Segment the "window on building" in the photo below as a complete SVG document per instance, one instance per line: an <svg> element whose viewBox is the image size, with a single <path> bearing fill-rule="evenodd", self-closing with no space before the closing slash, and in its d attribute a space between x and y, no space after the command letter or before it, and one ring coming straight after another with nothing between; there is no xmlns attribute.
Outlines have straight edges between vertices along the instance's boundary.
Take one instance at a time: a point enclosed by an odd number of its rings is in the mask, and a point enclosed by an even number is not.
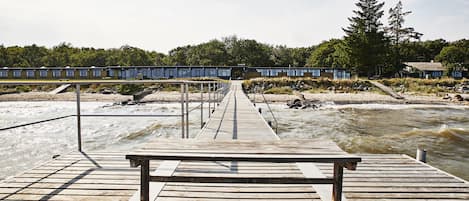
<svg viewBox="0 0 469 201"><path fill-rule="evenodd" d="M320 77L320 70L319 69L315 69L311 71L313 77Z"/></svg>
<svg viewBox="0 0 469 201"><path fill-rule="evenodd" d="M219 69L218 72L218 76L223 77L227 77L231 76L231 70L229 69Z"/></svg>
<svg viewBox="0 0 469 201"><path fill-rule="evenodd" d="M190 72L189 69L178 69L178 77L188 77L190 76Z"/></svg>
<svg viewBox="0 0 469 201"><path fill-rule="evenodd" d="M215 69L205 69L205 75L209 77L216 77L217 75L217 70Z"/></svg>
<svg viewBox="0 0 469 201"><path fill-rule="evenodd" d="M39 72L39 76L43 78L47 77L47 70L40 70Z"/></svg>
<svg viewBox="0 0 469 201"><path fill-rule="evenodd" d="M87 77L88 75L88 70L84 69L80 69L79 72L80 77Z"/></svg>
<svg viewBox="0 0 469 201"><path fill-rule="evenodd" d="M101 69L93 69L92 73L93 71L93 76L96 77L101 77Z"/></svg>
<svg viewBox="0 0 469 201"><path fill-rule="evenodd" d="M194 77L202 77L202 70L200 69L192 69L192 71L191 76Z"/></svg>
<svg viewBox="0 0 469 201"><path fill-rule="evenodd" d="M52 76L56 78L59 77L61 77L61 70L53 70L52 72Z"/></svg>
<svg viewBox="0 0 469 201"><path fill-rule="evenodd" d="M8 71L6 70L0 70L0 77L8 77Z"/></svg>
<svg viewBox="0 0 469 201"><path fill-rule="evenodd" d="M27 70L26 72L26 76L29 78L31 78L35 77L35 71L33 70Z"/></svg>
<svg viewBox="0 0 469 201"><path fill-rule="evenodd" d="M152 74L152 78L159 78L164 77L163 68L155 68L151 70Z"/></svg>
<svg viewBox="0 0 469 201"><path fill-rule="evenodd" d="M20 77L21 77L21 70L14 70L13 73L13 77L17 78Z"/></svg>
<svg viewBox="0 0 469 201"><path fill-rule="evenodd" d="M257 71L261 73L261 76L265 76L265 77L269 76L269 70L267 69L257 69Z"/></svg>
<svg viewBox="0 0 469 201"><path fill-rule="evenodd" d="M67 69L66 72L66 77L74 77L74 70L72 69Z"/></svg>
<svg viewBox="0 0 469 201"><path fill-rule="evenodd" d="M111 77L112 77L116 74L115 73L113 69L109 69L108 71L108 75Z"/></svg>

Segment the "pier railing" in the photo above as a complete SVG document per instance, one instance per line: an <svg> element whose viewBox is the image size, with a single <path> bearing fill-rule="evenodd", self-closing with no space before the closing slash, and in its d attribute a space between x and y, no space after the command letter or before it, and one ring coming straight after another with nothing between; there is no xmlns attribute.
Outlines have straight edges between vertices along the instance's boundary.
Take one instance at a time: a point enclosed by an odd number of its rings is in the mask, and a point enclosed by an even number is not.
<svg viewBox="0 0 469 201"><path fill-rule="evenodd" d="M21 124L0 128L0 131L3 131L28 126L72 117L76 117L77 133L77 143L78 151L82 152L82 133L81 118L84 117L181 117L181 138L185 139L189 138L189 114L198 109L200 110L200 125L202 129L204 126L204 110L208 108L208 118L210 118L212 113L222 100L228 91L230 83L225 81L199 81L177 80L104 80L98 80L96 81L0 81L0 86L4 85L8 86L33 85L60 85L69 84L75 87L76 101L76 114L57 117ZM90 85L92 84L172 84L180 86L180 94L181 96L179 102L181 107L181 111L179 114L171 115L158 115L144 114L146 115L131 114L127 115L123 114L116 115L112 114L81 114L81 110L80 85ZM191 86L200 87L200 104L193 108L189 108L190 96L189 87ZM208 94L207 100L204 99L204 94ZM204 106L206 102L207 107Z"/></svg>
<svg viewBox="0 0 469 201"><path fill-rule="evenodd" d="M262 100L266 105L268 110L272 117L274 125L273 126L272 121L268 121L268 123L274 130L276 134L278 134L278 130L279 124L277 119L274 113L273 112L271 107L264 95L264 90L263 86L260 90L258 87L255 87L253 96L252 101L255 107L256 105L256 94L258 94L259 93L262 98ZM262 109L259 108L259 112L263 113L262 112ZM249 95L247 92L246 94L249 96Z"/></svg>

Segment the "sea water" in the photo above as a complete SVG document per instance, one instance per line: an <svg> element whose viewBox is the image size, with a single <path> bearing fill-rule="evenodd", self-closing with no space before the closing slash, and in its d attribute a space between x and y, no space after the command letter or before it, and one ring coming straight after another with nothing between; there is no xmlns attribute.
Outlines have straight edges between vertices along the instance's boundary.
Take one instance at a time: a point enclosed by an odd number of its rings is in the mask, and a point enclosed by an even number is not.
<svg viewBox="0 0 469 201"><path fill-rule="evenodd" d="M284 139L332 139L344 150L352 153L403 154L414 156L417 148L423 148L428 150L427 160L430 164L465 179L469 179L469 172L466 166L469 162L469 108L458 106L365 104L351 105L335 105L331 103L321 106L319 110L307 109L303 110L289 109L283 104L270 105L279 122L279 136ZM77 149L77 129L75 116L64 119L13 129L0 132L0 179L17 174L49 160L55 155L65 154ZM180 117L82 117L83 149L87 151L127 151L153 138L180 138ZM76 114L76 102L0 102L0 128L62 116ZM169 115L180 114L180 103L161 104L155 103L125 106L113 106L109 103L95 102L81 102L81 114L138 114ZM198 109L190 114L190 133L193 138L200 130L200 114ZM268 120L273 120L265 105L258 104L264 111L263 115ZM205 109L204 118L208 117ZM196 107L195 103L189 107Z"/></svg>
<svg viewBox="0 0 469 201"><path fill-rule="evenodd" d="M62 119L8 130L0 131L0 180L32 168L47 160L51 160L54 155L62 155L77 150L77 121L75 117ZM90 151L122 151L129 150L138 145L154 138L181 138L180 117L81 117L83 150ZM57 117L76 114L76 102L0 102L0 128L8 127ZM164 115L177 115L181 114L180 103L153 103L138 105L118 106L112 106L112 103L94 102L81 102L81 114L107 114ZM194 110L190 115L190 136L195 136L200 130L200 110ZM203 112L206 121L208 109ZM195 107L199 104L191 103L190 108Z"/></svg>
<svg viewBox="0 0 469 201"><path fill-rule="evenodd" d="M272 104L271 108L279 123L279 137L283 139L330 139L334 141L344 150L351 153L394 154L406 154L415 158L417 148L426 149L428 163L469 181L469 170L467 166L469 162L469 107L461 106L431 105L399 105L377 104L337 105L330 103L321 106L318 110L310 109L290 109L284 104ZM274 120L264 104L258 104L263 110L263 116L268 120Z"/></svg>

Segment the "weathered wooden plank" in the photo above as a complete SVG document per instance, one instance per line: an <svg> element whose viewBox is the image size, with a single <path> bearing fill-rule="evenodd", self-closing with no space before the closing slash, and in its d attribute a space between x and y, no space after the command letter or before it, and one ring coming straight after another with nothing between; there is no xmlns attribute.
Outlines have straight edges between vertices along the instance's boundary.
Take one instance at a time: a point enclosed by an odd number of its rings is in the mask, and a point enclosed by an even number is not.
<svg viewBox="0 0 469 201"><path fill-rule="evenodd" d="M313 183L322 184L332 184L332 178L315 178L293 177L266 177L269 175L265 175L265 177L240 177L237 175L232 176L230 175L220 175L208 174L209 176L174 176L150 176L150 181L161 182L180 182L203 183L249 183L272 184L315 184ZM202 175L207 175L206 173Z"/></svg>
<svg viewBox="0 0 469 201"><path fill-rule="evenodd" d="M305 162L332 163L336 162L341 163L353 163L360 162L361 158L357 156L351 155L291 155L293 154L286 155L264 154L219 154L215 153L209 154L197 154L175 153L143 152L145 153L135 153L127 154L126 157L127 159L136 160L175 160L210 161L237 161L260 162L290 163L295 162Z"/></svg>
<svg viewBox="0 0 469 201"><path fill-rule="evenodd" d="M228 199L212 198L202 198L184 197L158 197L156 201L225 201ZM232 200L241 201L251 201L268 200L294 201L322 201L318 198L319 199L309 198L296 198L292 199L280 198L237 198Z"/></svg>
<svg viewBox="0 0 469 201"><path fill-rule="evenodd" d="M215 192L196 192L174 191L162 191L158 197L182 197L203 199L207 198L228 199L303 199L307 198L314 199L320 198L314 193L303 193L279 192L257 193L237 193Z"/></svg>

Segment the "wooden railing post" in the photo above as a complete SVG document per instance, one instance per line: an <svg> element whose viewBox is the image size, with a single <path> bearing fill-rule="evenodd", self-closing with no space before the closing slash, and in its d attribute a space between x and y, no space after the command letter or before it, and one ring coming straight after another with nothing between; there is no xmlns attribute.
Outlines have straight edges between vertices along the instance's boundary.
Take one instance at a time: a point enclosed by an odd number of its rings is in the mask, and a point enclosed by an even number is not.
<svg viewBox="0 0 469 201"><path fill-rule="evenodd" d="M333 192L332 190L333 201L341 201L342 195L343 177L343 167L342 165L338 163L334 163L333 176L334 183L333 184Z"/></svg>

